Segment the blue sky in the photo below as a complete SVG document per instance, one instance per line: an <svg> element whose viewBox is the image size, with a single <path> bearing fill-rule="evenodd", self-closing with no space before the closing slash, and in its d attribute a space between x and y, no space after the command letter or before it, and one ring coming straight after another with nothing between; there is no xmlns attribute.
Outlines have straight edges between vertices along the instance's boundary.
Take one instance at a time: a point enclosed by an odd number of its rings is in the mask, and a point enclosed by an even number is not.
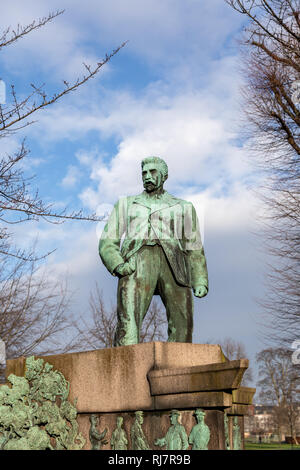
<svg viewBox="0 0 300 470"><path fill-rule="evenodd" d="M47 25L2 52L0 58L0 76L7 84L14 83L20 95L28 93L30 83L45 84L50 93L61 86L63 79L72 80L84 72L82 62L93 64L128 39L127 45L105 66L97 77L58 103L35 116L39 120L23 132L2 141L2 151L10 152L17 148L22 137L26 136L31 152L26 169L29 175L34 173L42 196L58 206L102 213L110 209L119 196L141 193L140 160L149 155L159 155L167 161L170 175L165 188L173 194L193 202L200 217L208 265L210 292L206 299L195 299L195 319L194 342L216 341L229 336L244 343L251 361L264 346L259 339L260 308L254 298L264 297L265 256L254 233L260 231L256 215L262 210L252 190L261 184L261 177L250 168L245 144L240 139L241 112L239 107L241 79L238 70L239 59L236 41L242 28L242 19L221 0L150 0L143 2L136 0L85 0L39 0L23 1L15 0L2 7L1 18L2 28L19 23L24 25L57 9L66 9L65 13ZM101 227L87 222L66 223L58 226L40 222L16 228L16 236L26 247L38 236L40 251L57 248L46 262L55 277L68 274L70 288L73 292L73 311L87 315L89 290L97 280L109 302L116 298L116 281L103 267L97 253L97 240Z"/></svg>

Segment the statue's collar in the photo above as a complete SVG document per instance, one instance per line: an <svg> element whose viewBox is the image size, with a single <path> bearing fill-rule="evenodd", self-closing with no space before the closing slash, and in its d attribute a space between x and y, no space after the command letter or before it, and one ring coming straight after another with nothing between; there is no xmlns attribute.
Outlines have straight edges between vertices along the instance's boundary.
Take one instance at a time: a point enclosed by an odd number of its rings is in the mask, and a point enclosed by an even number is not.
<svg viewBox="0 0 300 470"><path fill-rule="evenodd" d="M165 191L160 195L152 198L147 195L146 191L144 191L144 192L134 198L133 203L136 203L144 206L153 210L159 210L175 205L179 202L178 199L171 195L166 191Z"/></svg>

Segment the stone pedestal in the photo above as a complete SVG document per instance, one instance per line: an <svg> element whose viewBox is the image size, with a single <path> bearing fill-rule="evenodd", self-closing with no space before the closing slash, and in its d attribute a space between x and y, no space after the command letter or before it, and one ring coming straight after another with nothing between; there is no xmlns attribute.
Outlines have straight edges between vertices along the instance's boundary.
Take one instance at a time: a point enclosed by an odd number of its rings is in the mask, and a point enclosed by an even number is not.
<svg viewBox="0 0 300 470"><path fill-rule="evenodd" d="M255 389L240 387L243 375L248 366L248 360L227 361L219 345L153 342L71 354L47 356L42 358L63 374L70 384L69 401L77 400L78 422L79 428L86 440L85 449L91 449L92 445L90 440L91 416L94 415L94 428L99 435L107 428L105 435L98 447L104 450L111 449L112 436L117 427L117 417L123 417L121 425L115 435L122 436L121 440L128 450L134 449L133 436L134 423L140 419L139 429L150 449L170 449L170 445L181 449L181 444L166 437L165 445L158 446L154 443L166 436L171 426L176 426L169 432L182 433L186 449L191 449L195 444L186 444L188 440L192 443L191 431L195 428L192 435L198 437L209 429L208 449L243 448L243 415L247 413L247 406L251 404ZM22 376L25 372L25 357L7 361L7 376L11 373ZM200 415L195 416L195 410L205 411L203 425L196 427ZM172 409L178 410L176 419L169 417ZM141 411L138 419L136 411Z"/></svg>

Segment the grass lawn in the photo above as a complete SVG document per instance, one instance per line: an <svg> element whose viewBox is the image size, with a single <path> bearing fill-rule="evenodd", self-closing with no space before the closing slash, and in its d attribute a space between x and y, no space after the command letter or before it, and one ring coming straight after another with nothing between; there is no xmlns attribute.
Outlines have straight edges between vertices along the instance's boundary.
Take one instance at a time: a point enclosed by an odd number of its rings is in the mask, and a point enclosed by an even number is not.
<svg viewBox="0 0 300 470"><path fill-rule="evenodd" d="M264 443L258 444L260 443L254 443L245 441L245 450L300 450L300 446L291 446L290 444L272 443Z"/></svg>

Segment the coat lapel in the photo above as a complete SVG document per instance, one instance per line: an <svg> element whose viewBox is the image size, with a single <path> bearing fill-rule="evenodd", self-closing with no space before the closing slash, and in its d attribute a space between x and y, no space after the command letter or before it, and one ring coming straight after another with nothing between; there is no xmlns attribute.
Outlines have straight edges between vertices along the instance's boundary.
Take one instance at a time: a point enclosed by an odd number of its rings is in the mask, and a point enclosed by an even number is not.
<svg viewBox="0 0 300 470"><path fill-rule="evenodd" d="M150 209L151 213L153 213L173 206L178 204L180 201L176 198L171 195L166 191L164 193L158 201L158 202L154 204L146 197L144 192L134 198L133 203L139 204Z"/></svg>

